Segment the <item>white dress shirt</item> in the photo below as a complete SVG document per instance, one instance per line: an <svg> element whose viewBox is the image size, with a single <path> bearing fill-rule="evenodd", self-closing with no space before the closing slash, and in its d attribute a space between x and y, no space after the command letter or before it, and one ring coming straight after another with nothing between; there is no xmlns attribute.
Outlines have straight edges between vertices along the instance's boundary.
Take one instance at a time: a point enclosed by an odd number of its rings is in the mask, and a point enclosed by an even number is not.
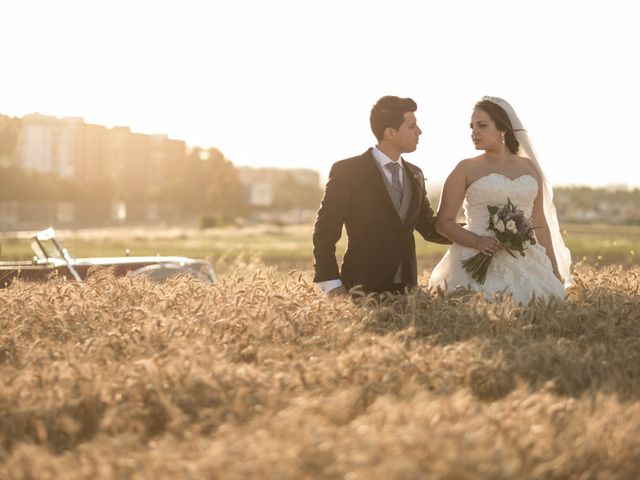
<svg viewBox="0 0 640 480"><path fill-rule="evenodd" d="M391 184L392 182L392 173L390 169L386 168L386 165L394 161L375 146L372 148L372 153L375 159L382 168L380 168ZM343 285L340 279L326 280L328 281L317 282L318 287L326 294L330 291ZM397 161L400 166L399 173L401 187L404 187L403 180L404 176L403 171L404 169L401 157Z"/></svg>
<svg viewBox="0 0 640 480"><path fill-rule="evenodd" d="M375 146L372 151L373 156L382 168L381 168L388 180L391 185L392 183L392 174L390 169L386 168L387 164L394 162L391 158L381 151ZM403 178L404 177L403 170L404 170L402 158L400 157L397 162L400 166L399 173L400 183L401 187L404 187Z"/></svg>

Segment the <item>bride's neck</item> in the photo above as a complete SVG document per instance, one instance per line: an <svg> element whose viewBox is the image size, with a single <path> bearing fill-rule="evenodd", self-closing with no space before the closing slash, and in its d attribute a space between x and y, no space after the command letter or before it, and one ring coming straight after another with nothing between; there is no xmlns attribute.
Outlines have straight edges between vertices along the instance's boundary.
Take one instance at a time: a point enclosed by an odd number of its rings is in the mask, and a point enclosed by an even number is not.
<svg viewBox="0 0 640 480"><path fill-rule="evenodd" d="M485 155L484 153L486 159L492 162L496 162L500 163L505 162L511 159L513 155L505 148L497 150L485 150Z"/></svg>

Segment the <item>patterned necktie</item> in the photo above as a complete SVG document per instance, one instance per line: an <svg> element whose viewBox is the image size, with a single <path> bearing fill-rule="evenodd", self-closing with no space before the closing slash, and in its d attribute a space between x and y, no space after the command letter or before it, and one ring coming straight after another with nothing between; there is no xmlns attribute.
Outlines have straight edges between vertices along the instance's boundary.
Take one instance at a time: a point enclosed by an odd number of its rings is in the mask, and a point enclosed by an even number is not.
<svg viewBox="0 0 640 480"><path fill-rule="evenodd" d="M392 175L392 179L391 184L395 202L398 206L401 204L402 198L402 187L400 181L400 176L399 174L400 166L398 162L390 162L384 166L391 171Z"/></svg>

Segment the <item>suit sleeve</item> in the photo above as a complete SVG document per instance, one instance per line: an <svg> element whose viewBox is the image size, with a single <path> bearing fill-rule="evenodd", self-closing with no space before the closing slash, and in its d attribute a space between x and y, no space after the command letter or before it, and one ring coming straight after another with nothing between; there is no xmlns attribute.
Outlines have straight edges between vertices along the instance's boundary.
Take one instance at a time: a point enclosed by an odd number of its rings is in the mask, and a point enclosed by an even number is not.
<svg viewBox="0 0 640 480"><path fill-rule="evenodd" d="M421 200L421 204L416 225L416 229L422 236L425 240L441 244L452 244L451 240L437 232L435 225L436 218L433 210L427 197L426 189L423 189L424 194Z"/></svg>
<svg viewBox="0 0 640 480"><path fill-rule="evenodd" d="M319 211L314 225L313 240L314 270L315 268L314 282L319 282L341 278L336 257L336 244L342 235L342 228L345 222L350 202L350 188L346 172L343 164L337 163L332 166Z"/></svg>

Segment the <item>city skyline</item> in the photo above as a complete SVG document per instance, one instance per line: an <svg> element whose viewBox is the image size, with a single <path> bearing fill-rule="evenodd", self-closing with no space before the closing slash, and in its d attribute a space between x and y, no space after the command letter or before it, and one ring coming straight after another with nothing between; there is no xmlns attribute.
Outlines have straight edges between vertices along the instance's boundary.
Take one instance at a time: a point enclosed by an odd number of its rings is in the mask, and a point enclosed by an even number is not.
<svg viewBox="0 0 640 480"><path fill-rule="evenodd" d="M266 5L249 1L232 4L188 2L55 2L27 1L8 5L0 41L13 47L7 52L5 76L0 79L0 112L17 117L36 112L47 115L83 117L84 121L110 127L127 125L135 132L184 140L190 146L219 148L236 166L313 168L326 178L331 163L359 153L375 143L367 122L372 103L385 93L413 97L418 103L417 119L424 133L417 151L406 158L422 167L430 183L439 185L459 160L477 154L469 140L468 123L473 103L486 93L509 99L529 130L546 173L554 184L602 186L616 184L638 187L637 154L627 146L635 135L633 120L640 103L639 76L630 63L640 36L633 25L631 11L626 2L568 2L531 5L492 0L481 5L465 1L431 7L414 1L398 2L391 10L382 2L328 2L303 6L282 0Z"/></svg>
<svg viewBox="0 0 640 480"><path fill-rule="evenodd" d="M172 156L177 159L176 152L180 151L182 157L186 158L189 152L197 148L201 150L201 158L205 159L211 150L224 156L224 152L213 146L188 145L183 139L174 138L167 134L159 132L155 133L139 132L126 125L108 126L86 122L83 117L73 116L59 117L36 112L19 117L9 117L0 112L0 117L16 118L22 122L13 155L3 159L4 163L0 166L13 166L28 170L54 174L63 177L85 178L88 174L95 175L97 169L100 175L112 175L114 165L104 165L105 151L114 148L104 140L115 135L121 138L117 143L122 143L123 135L129 137L138 143L142 140L147 156L153 150L159 151L165 149L172 151ZM277 166L247 166L237 165L238 169L271 170L285 169ZM304 171L319 173L315 168L286 168L287 171L300 173ZM122 169L126 165L117 165Z"/></svg>

